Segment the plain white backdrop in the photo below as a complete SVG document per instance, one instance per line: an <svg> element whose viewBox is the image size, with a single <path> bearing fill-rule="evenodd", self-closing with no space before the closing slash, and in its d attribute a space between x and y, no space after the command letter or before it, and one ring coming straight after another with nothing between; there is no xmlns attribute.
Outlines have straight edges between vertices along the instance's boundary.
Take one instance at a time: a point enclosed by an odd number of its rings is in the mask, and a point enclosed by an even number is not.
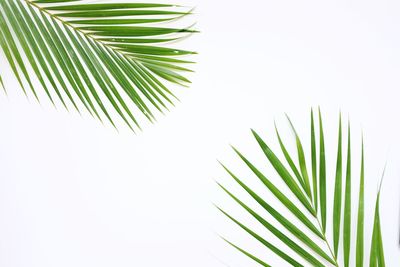
<svg viewBox="0 0 400 267"><path fill-rule="evenodd" d="M243 267L256 265L223 242L218 235L223 235L255 253L273 266L285 266L278 258L255 242L214 208L213 203L220 205L258 229L262 229L218 189L214 180L221 181L245 199L245 195L230 180L217 163L217 158L242 175L250 173L234 155L228 144L234 144L274 178L274 172L269 168L248 129L255 128L277 149L273 125L276 119L290 145L291 134L283 115L286 111L292 118L300 134L308 140L309 108L320 106L325 118L329 170L331 175L334 164L338 112L342 110L345 120L350 116L354 135L354 163L359 164L360 134L364 131L366 156L366 216L371 220L378 183L385 164L387 169L382 191L381 210L383 235L388 266L397 266L400 259L399 237L400 187L400 119L400 33L400 1L276 1L254 0L245 1L177 0L178 4L196 7L196 28L202 32L182 42L182 46L199 52L190 90L178 88L181 103L154 125L145 125L144 132L134 135L122 126L119 133L110 126L105 126L88 116L53 108L45 99L41 105L26 99L1 54L0 64L10 96L0 95L0 266L5 267L136 266L145 267L168 266L180 267L221 266ZM249 182L264 192L253 176L248 175ZM368 235L372 224L369 220L366 224ZM358 178L358 168L354 168L354 178Z"/></svg>

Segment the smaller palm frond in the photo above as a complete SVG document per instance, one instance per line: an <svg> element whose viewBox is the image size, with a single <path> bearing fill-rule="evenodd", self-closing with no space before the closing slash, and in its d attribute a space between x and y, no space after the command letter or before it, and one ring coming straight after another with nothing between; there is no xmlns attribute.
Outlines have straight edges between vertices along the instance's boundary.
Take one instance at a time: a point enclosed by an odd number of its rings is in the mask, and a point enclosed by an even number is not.
<svg viewBox="0 0 400 267"><path fill-rule="evenodd" d="M190 82L183 74L192 71L184 66L192 62L181 57L194 53L193 52L169 47L170 43L180 40L195 32L191 27L185 28L167 27L192 12L186 8L165 4L102 2L98 3L89 3L85 0L1 0L0 5L0 47L21 87L27 95L29 90L38 100L39 96L30 73L34 73L44 92L53 104L59 103L67 108L71 106L79 112L83 109L102 121L106 119L114 126L115 115L110 114L110 110L114 110L119 118L123 120L131 129L140 128L138 116L144 117L151 121L155 121L155 111L164 112L177 100L176 96L167 87L166 83L187 86ZM0 86L4 87L0 73Z"/></svg>
<svg viewBox="0 0 400 267"><path fill-rule="evenodd" d="M342 139L343 132L341 116L339 122L336 161L334 188L327 187L327 171L324 130L322 117L320 111L318 117L318 124L314 120L314 114L311 110L310 141L309 154L305 149L301 140L289 118L288 120L294 134L296 146L296 155L291 155L284 143L279 132L275 126L278 141L284 160L278 157L256 131L252 130L255 139L270 164L287 188L279 188L245 156L238 149L232 148L244 163L281 205L275 207L270 199L264 198L249 186L249 182L237 176L229 168L222 164L223 168L235 182L247 195L258 203L259 207L270 215L272 219L267 219L259 212L248 205L224 185L217 183L225 192L263 227L270 235L275 236L273 240L264 237L220 207L218 209L241 228L265 247L291 266L304 266L302 262L307 262L312 266L341 266L348 267L352 261L358 266L363 266L368 263L364 261L366 248L364 233L364 144L361 145L361 161L358 191L358 207L356 211L352 210L352 186L356 180L352 177L351 132L349 123L347 130L347 143L345 148ZM379 210L379 201L381 188L379 187L375 208L374 219L369 258L369 266L380 267L385 265ZM228 241L233 247L263 266L271 266L263 260L242 247ZM351 239L353 230L356 234L355 240ZM354 261L350 259L351 255L355 256ZM332 196L332 203L328 201ZM327 223L328 218L333 220ZM354 230L351 225L356 225Z"/></svg>

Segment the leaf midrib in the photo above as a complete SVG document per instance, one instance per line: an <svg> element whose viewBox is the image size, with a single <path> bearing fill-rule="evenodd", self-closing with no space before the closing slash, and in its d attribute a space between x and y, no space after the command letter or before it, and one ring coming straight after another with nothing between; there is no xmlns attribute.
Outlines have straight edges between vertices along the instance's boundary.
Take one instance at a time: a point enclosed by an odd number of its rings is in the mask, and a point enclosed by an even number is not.
<svg viewBox="0 0 400 267"><path fill-rule="evenodd" d="M333 261L335 262L334 266L337 267L339 267L339 264L337 258L333 252L333 251L325 232L323 229L321 221L318 215L317 215L318 213L315 205L311 204L312 206L313 212L315 212L314 217L316 219L320 232L323 237L322 239L326 245L329 251ZM308 196L307 195L307 199L312 203L312 199Z"/></svg>
<svg viewBox="0 0 400 267"><path fill-rule="evenodd" d="M339 262L338 264L337 258L334 254L330 243L329 242L325 232L322 230L322 226L320 221L318 217L316 217L318 224L319 227L321 232L322 232L323 238L324 241L327 246L332 258L332 259L335 263L335 267L339 267Z"/></svg>
<svg viewBox="0 0 400 267"><path fill-rule="evenodd" d="M126 58L128 57L124 52L117 49L113 46L103 42L102 41L97 39L91 35L86 33L85 31L79 30L81 29L75 27L70 23L69 22L64 20L37 4L28 0L22 0L26 3L39 10L39 11L48 15L54 19L60 22L68 27L72 28L73 30L94 41L97 43L99 43L103 46L110 49L115 52L120 54ZM129 59L134 59L134 57L129 55Z"/></svg>

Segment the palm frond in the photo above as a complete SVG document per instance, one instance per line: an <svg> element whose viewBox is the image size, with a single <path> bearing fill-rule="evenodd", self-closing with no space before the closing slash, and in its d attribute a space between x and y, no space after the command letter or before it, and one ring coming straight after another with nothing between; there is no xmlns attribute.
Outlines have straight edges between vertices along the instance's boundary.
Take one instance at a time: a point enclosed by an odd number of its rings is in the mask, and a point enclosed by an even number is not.
<svg viewBox="0 0 400 267"><path fill-rule="evenodd" d="M222 213L257 240L267 249L274 253L291 266L303 266L302 261L308 262L312 266L349 266L351 261L352 248L356 247L354 253L356 266L363 266L365 253L364 220L364 141L361 146L361 160L358 202L358 210L354 213L351 208L353 178L351 174L353 165L350 123L348 122L346 152L343 156L342 120L340 115L339 120L334 188L331 193L327 187L326 158L324 130L322 116L320 110L318 114L319 126L314 122L314 114L311 110L311 135L310 160L311 172L308 171L307 154L304 149L303 144L291 120L287 117L295 137L298 162L296 164L286 147L276 126L276 135L286 163L280 159L270 148L265 140L256 131L252 130L255 139L268 161L289 190L290 194L283 194L285 189L279 188L238 150L233 148L240 158L282 205L274 207L269 199L264 199L251 188L246 181L236 175L227 167L221 163L222 166L239 187L258 203L259 207L266 211L274 219L267 219L257 211L248 205L223 185L218 183L224 192L259 223L264 229L281 242L269 240L219 207ZM385 266L379 207L380 187L376 203L370 255L370 266ZM224 239L236 249L256 262L263 266L271 266L262 259L245 248ZM319 128L319 163L317 167L317 137L316 128ZM351 228L353 218L357 221L355 230ZM284 216L288 212L296 219L292 220ZM352 230L356 232L356 240L351 239ZM332 234L332 238L328 238L327 229ZM332 223L327 224L327 218L332 218ZM343 171L345 171L344 184L342 183ZM339 251L340 243L344 250ZM345 170L342 167L345 159Z"/></svg>
<svg viewBox="0 0 400 267"><path fill-rule="evenodd" d="M67 108L72 106L79 112L83 109L102 121L105 119L115 126L115 117L122 119L131 129L140 128L139 116L144 117L151 121L155 121L155 111L163 113L178 99L168 88L166 84L175 84L187 86L190 82L183 74L192 71L184 66L192 62L186 60L182 57L195 53L186 50L171 48L169 43L177 41L195 32L192 28L166 27L192 12L182 7L167 4L121 3L111 2L89 3L85 0L2 0L0 4L0 43L1 49L21 87L26 95L30 92L39 100L39 94L30 73L34 73L43 90L53 104L61 104ZM111 114L110 110L114 110L118 116ZM0 85L4 85L0 73Z"/></svg>

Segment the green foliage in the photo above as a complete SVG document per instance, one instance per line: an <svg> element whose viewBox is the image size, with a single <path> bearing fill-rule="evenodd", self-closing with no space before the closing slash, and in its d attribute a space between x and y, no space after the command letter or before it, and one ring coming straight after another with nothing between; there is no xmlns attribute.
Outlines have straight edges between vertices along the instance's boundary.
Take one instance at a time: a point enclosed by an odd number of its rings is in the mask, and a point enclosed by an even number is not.
<svg viewBox="0 0 400 267"><path fill-rule="evenodd" d="M235 182L271 216L273 220L266 219L259 213L251 208L220 183L219 186L240 206L264 227L266 231L270 233L281 241L280 246L275 245L273 241L264 238L221 208L217 208L246 232L257 240L264 246L292 266L303 266L299 259L306 261L312 266L349 266L351 261L350 256L354 254L356 266L364 266L364 253L366 245L364 238L364 144L361 145L361 158L360 177L358 191L358 208L356 212L351 211L352 190L351 186L354 180L352 176L351 135L350 122L347 129L347 143L345 160L343 156L342 119L339 119L335 179L335 186L332 190L326 186L327 176L326 169L325 140L322 116L319 111L319 127L317 127L311 110L311 134L310 151L311 181L308 173L306 153L301 141L292 123L288 118L295 136L297 151L297 164L293 161L294 156L289 153L277 129L276 132L278 141L286 162L281 161L259 134L252 130L255 139L271 165L290 191L290 194L285 194L283 188L279 188L250 162L241 152L234 148L236 153L262 183L282 205L274 207L269 199L264 199L253 190L244 179L237 177L227 166L222 165ZM380 187L376 201L372 239L370 250L370 266L385 266L384 254L380 222L379 205ZM227 242L242 253L263 266L271 266L259 257L229 241ZM315 128L319 128L319 154L316 145L317 136ZM292 220L285 217L284 212L290 212L296 219ZM332 224L327 224L327 215L330 211L332 215ZM331 231L333 240L329 240L325 231ZM342 257L338 257L340 243L343 248ZM332 203L328 203L327 194L332 194ZM352 219L356 219L356 228L352 229ZM356 240L350 239L353 230L356 234ZM355 252L351 253L351 247L355 247Z"/></svg>
<svg viewBox="0 0 400 267"><path fill-rule="evenodd" d="M53 104L60 103L67 108L71 105L77 110L85 109L93 116L101 120L106 119L115 127L114 118L109 109L114 109L118 115L131 129L140 128L138 117L140 113L150 121L155 121L154 111L163 112L176 100L175 95L166 87L166 83L185 85L191 82L182 74L192 71L183 66L191 62L181 58L194 52L171 48L167 44L182 39L195 31L189 28L178 28L164 27L192 13L181 7L165 4L123 3L110 2L96 3L89 3L85 0L1 0L0 5L0 46L15 76L26 94L30 90L37 99L38 97L29 69L34 73L45 93ZM0 86L4 85L0 75Z"/></svg>

